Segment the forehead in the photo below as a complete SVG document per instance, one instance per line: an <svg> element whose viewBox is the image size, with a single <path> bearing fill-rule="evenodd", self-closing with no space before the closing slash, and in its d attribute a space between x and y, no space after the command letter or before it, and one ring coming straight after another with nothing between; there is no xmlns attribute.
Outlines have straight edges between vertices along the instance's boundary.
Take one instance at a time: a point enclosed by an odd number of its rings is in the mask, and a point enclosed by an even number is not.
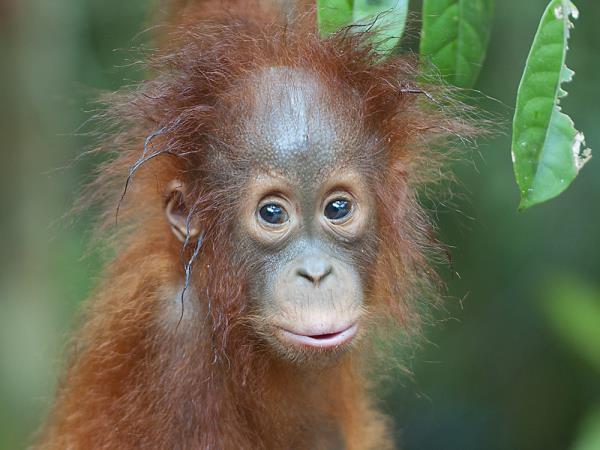
<svg viewBox="0 0 600 450"><path fill-rule="evenodd" d="M334 169L349 163L352 155L359 148L360 127L357 115L352 109L351 104L343 108L340 99L335 99L326 87L315 75L302 70L283 67L272 67L255 74L251 81L251 92L244 129L244 151L251 165L255 166L300 182L315 180L325 177Z"/></svg>

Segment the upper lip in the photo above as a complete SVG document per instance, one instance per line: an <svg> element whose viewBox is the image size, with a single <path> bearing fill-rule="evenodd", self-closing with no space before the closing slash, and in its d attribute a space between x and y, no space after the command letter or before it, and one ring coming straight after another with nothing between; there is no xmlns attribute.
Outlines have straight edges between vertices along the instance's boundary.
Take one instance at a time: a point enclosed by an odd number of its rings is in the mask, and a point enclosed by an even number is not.
<svg viewBox="0 0 600 450"><path fill-rule="evenodd" d="M283 339L293 344L305 347L321 348L324 349L337 347L350 341L355 335L358 329L358 323L355 322L349 325L337 328L303 331L293 331L287 328L279 326L280 334Z"/></svg>

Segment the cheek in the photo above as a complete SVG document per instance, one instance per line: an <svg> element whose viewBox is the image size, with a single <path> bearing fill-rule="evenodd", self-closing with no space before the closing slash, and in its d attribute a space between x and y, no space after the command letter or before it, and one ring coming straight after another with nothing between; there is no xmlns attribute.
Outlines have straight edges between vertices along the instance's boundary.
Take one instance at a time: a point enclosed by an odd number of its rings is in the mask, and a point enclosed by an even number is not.
<svg viewBox="0 0 600 450"><path fill-rule="evenodd" d="M346 258L347 264L353 267L357 275L365 287L370 286L372 277L372 270L377 260L380 245L386 245L386 242L381 242L377 235L375 226L357 240L355 241L346 249Z"/></svg>
<svg viewBox="0 0 600 450"><path fill-rule="evenodd" d="M275 256L264 255L261 249L252 246L251 254L255 256L248 260L245 265L248 277L247 280L250 296L250 301L254 309L258 309L262 318L273 310L274 298L277 281L281 277L282 267L284 267L289 263L284 260L283 255Z"/></svg>

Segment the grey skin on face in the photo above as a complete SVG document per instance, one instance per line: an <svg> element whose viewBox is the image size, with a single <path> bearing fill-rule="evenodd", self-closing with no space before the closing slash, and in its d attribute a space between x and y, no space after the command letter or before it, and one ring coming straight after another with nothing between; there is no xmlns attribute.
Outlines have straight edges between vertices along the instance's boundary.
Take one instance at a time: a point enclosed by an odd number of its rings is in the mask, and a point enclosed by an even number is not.
<svg viewBox="0 0 600 450"><path fill-rule="evenodd" d="M336 107L337 101L330 96L326 86L310 73L285 67L275 67L263 70L249 78L247 87L251 93L247 105L236 105L239 136L234 144L240 157L247 181L240 193L235 233L246 262L250 265L250 292L260 318L253 325L281 355L294 357L314 353L321 355L348 348L360 331L367 300L366 295L368 280L364 268L372 264L377 248L374 196L370 179L376 171L377 156L368 161L357 157L371 141L362 129L360 110L352 111Z"/></svg>

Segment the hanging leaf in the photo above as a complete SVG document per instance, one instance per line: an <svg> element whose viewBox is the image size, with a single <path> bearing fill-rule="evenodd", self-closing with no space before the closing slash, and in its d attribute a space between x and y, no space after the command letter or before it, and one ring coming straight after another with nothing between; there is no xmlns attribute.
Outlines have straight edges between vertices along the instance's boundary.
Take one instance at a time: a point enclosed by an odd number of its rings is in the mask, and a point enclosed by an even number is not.
<svg viewBox="0 0 600 450"><path fill-rule="evenodd" d="M353 19L353 0L317 0L317 16L318 28L322 36L326 36L335 32L351 23Z"/></svg>
<svg viewBox="0 0 600 450"><path fill-rule="evenodd" d="M494 0L423 0L423 23L420 47L420 51L423 56L427 56L449 83L459 87L468 88L475 84L485 57L490 35L493 15Z"/></svg>
<svg viewBox="0 0 600 450"><path fill-rule="evenodd" d="M585 148L584 135L576 130L570 117L561 111L560 99L567 94L561 87L562 83L571 81L574 73L565 66L567 43L572 25L570 17L578 18L578 11L570 0L552 0L548 6L542 18L531 49L517 96L516 110L513 125L512 157L516 179L520 189L521 198L519 209L524 209L548 200L562 193L576 177L579 171L591 156L591 150Z"/></svg>
<svg viewBox="0 0 600 450"><path fill-rule="evenodd" d="M354 0L353 11L353 23L358 24L365 24L369 26L373 25L374 34L376 40L374 43L375 49L379 52L385 54L392 52L399 42L404 32L408 11L408 0Z"/></svg>

